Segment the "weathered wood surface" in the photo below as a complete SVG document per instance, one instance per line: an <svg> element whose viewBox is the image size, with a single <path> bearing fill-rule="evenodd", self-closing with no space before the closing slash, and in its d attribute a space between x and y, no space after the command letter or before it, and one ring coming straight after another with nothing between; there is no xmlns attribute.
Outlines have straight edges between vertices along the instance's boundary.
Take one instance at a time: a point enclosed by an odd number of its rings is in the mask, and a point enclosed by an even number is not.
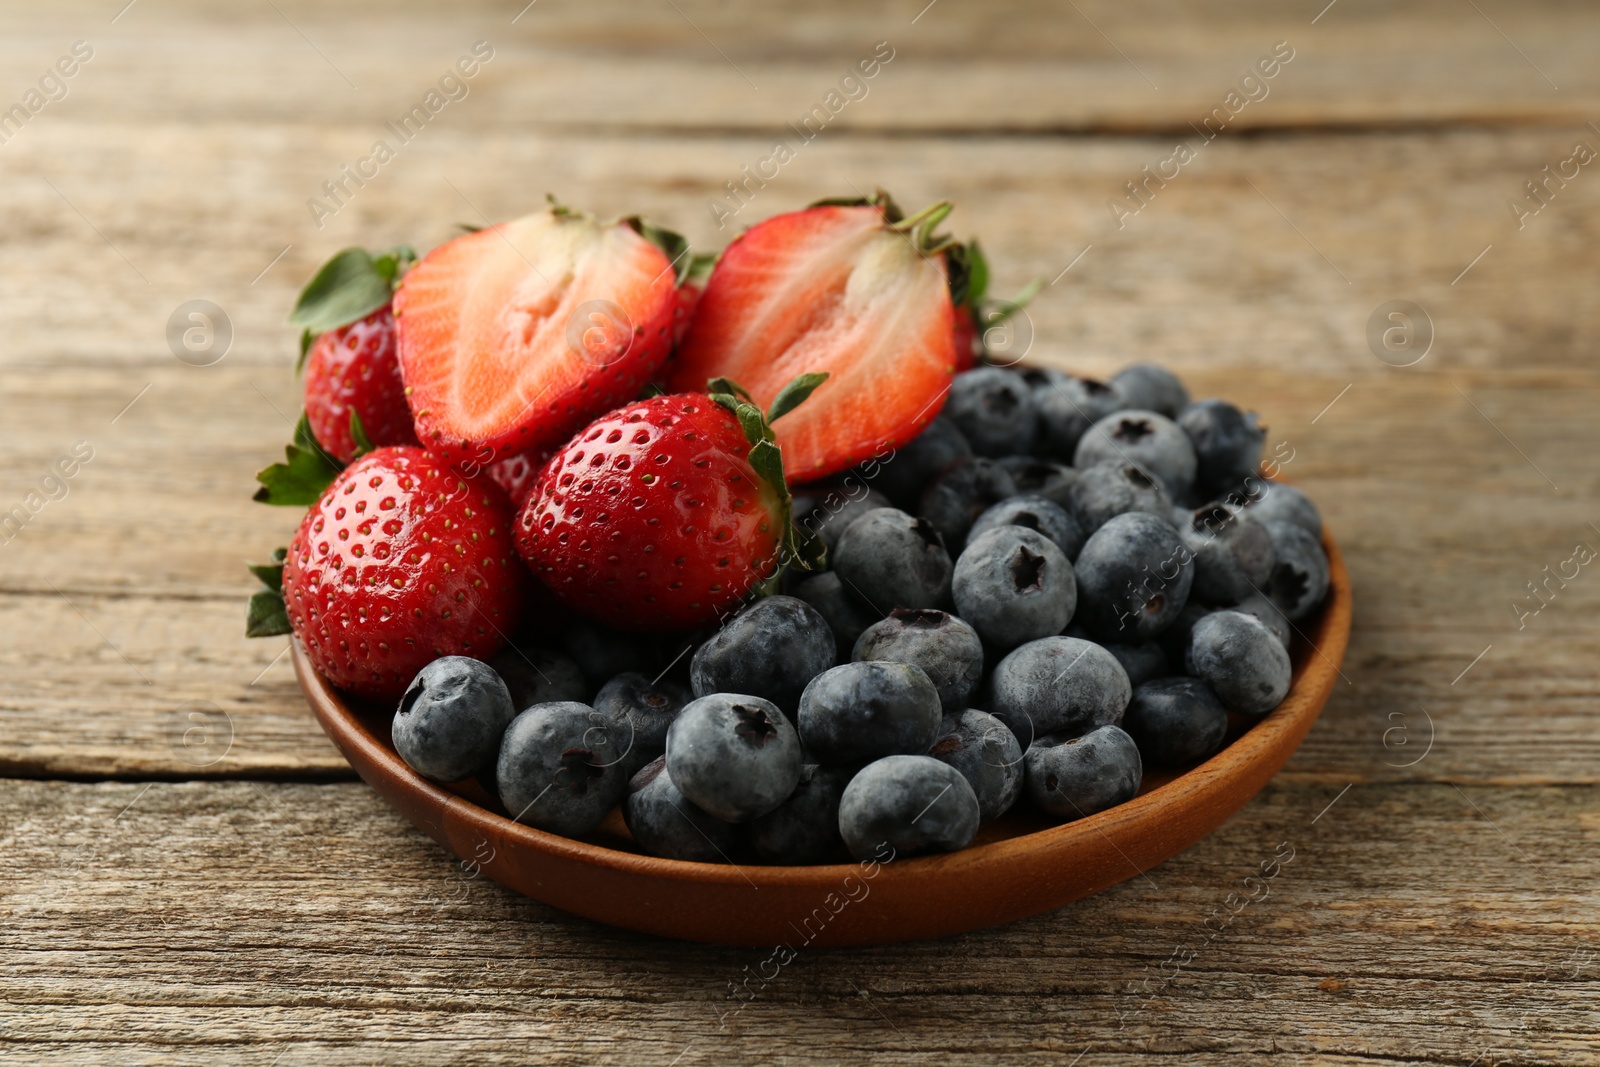
<svg viewBox="0 0 1600 1067"><path fill-rule="evenodd" d="M1124 3L531 4L73 3L0 10L0 108L22 96L77 39L96 54L0 154L0 512L21 501L79 440L95 455L0 555L0 1060L156 1062L1069 1062L1590 1063L1599 1047L1595 848L1600 830L1596 583L1586 567L1538 613L1526 585L1600 537L1597 489L1600 182L1586 165L1521 226L1506 204L1583 142L1600 149L1600 11L1566 3ZM1303 747L1270 789L1218 833L1143 878L1052 915L940 943L804 955L742 1012L727 990L761 954L658 943L587 924L468 878L356 781L314 724L274 643L240 638L246 562L285 540L296 517L249 503L250 476L282 446L297 408L286 307L314 265L343 244L439 243L454 225L525 212L548 190L603 213L648 212L712 248L749 222L809 199L883 184L906 203L954 198L956 231L982 234L1003 290L1058 277L1031 308L1032 358L1103 373L1135 357L1169 360L1197 389L1253 405L1295 455L1285 473L1315 494L1346 552L1358 608L1342 684ZM469 87L319 229L305 202L358 158L478 39L496 51ZM707 207L882 40L895 57L723 230ZM1120 226L1108 203L1163 159L1279 40L1296 56L1214 141ZM1375 360L1365 330L1376 306L1400 297L1423 305L1437 334L1427 358L1403 370ZM167 350L167 316L194 297L222 305L235 334L219 364L186 367ZM1284 840L1298 851L1271 890L1209 943L1201 923ZM1169 983L1159 965L1185 949L1196 954Z"/></svg>
<svg viewBox="0 0 1600 1067"><path fill-rule="evenodd" d="M579 921L464 874L360 784L17 782L0 799L0 838L9 861L0 906L0 994L6 1002L0 1052L103 1061L201 1063L250 1055L255 1062L518 1063L939 1062L1064 1063L1088 1049L1083 1064L1270 1062L1592 1063L1600 966L1592 919L1600 898L1600 811L1592 789L1358 785L1324 813L1337 788L1276 784L1210 840L1150 873L1055 914L945 941L863 951L804 951L762 990L729 995L767 956L761 951L664 944ZM1292 858L1262 890L1240 885L1273 855ZM1230 918L1201 925L1233 893L1260 896Z"/></svg>

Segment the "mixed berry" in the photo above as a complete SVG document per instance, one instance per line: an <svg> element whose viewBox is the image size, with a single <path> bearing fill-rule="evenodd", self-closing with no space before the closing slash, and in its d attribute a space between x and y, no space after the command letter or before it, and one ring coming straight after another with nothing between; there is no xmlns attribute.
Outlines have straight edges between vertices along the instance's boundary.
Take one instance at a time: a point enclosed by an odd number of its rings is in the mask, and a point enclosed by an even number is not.
<svg viewBox="0 0 1600 1067"><path fill-rule="evenodd" d="M477 781L511 818L552 833L583 838L617 815L642 852L686 861L812 864L873 855L887 841L899 854L960 849L1018 805L1057 822L1085 818L1137 796L1148 768L1179 772L1209 758L1288 695L1293 637L1325 600L1330 577L1319 511L1302 491L1260 477L1264 426L1223 399L1192 400L1179 378L1153 363L1133 364L1105 382L1052 369L990 365L978 330L1021 306L989 299L982 252L938 233L949 203L907 216L881 193L781 215L753 227L716 258L692 254L681 237L636 218L607 223L561 205L451 240L420 259L408 250L339 253L307 286L291 319L304 330L305 413L283 462L261 471L257 500L306 509L291 543L260 567L247 630L254 636L290 632L327 682L376 709L393 708L393 747L414 772L441 783Z"/></svg>

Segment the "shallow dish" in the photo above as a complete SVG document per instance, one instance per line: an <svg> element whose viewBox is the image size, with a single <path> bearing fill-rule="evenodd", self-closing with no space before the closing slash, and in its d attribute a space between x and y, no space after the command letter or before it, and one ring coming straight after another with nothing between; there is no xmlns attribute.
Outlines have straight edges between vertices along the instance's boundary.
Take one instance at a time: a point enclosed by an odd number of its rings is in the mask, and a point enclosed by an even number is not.
<svg viewBox="0 0 1600 1067"><path fill-rule="evenodd" d="M396 755L389 738L390 710L362 708L332 688L312 669L298 641L292 639L294 664L302 689L324 730L361 777L414 824L461 860L468 870L563 910L621 927L674 938L737 945L799 948L877 944L940 936L994 925L1059 907L1151 869L1210 833L1258 792L1295 751L1329 697L1346 649L1353 607L1347 573L1334 539L1325 533L1331 588L1322 610L1293 640L1293 688L1279 708L1241 732L1237 722L1224 749L1206 762L1174 774L1148 774L1138 797L1123 805L1075 822L1055 826L1031 811L1015 811L983 830L974 844L959 852L874 863L794 867L707 864L654 858L634 851L618 812L585 840L560 837L511 821L490 795L472 782L443 787L418 776Z"/></svg>

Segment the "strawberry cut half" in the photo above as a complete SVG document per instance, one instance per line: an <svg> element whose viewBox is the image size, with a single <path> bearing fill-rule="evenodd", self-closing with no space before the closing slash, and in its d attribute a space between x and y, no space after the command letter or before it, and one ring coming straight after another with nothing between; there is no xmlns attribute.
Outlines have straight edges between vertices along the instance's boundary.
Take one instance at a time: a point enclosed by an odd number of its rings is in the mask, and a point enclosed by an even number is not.
<svg viewBox="0 0 1600 1067"><path fill-rule="evenodd" d="M401 372L420 442L447 461L488 463L499 457L558 446L595 416L634 397L668 355L673 339L677 279L669 255L639 231L660 233L634 220L610 223L552 204L550 209L458 237L433 250L405 276L394 298Z"/></svg>
<svg viewBox="0 0 1600 1067"><path fill-rule="evenodd" d="M787 382L802 372L825 372L830 376L807 403L775 428L790 480L800 484L840 471L911 441L939 412L957 366L953 306L944 253L954 243L931 232L951 209L945 202L905 220L883 195L848 204L826 203L763 221L734 241L718 260L674 361L668 386L673 391L705 391L708 379L723 377L741 382L759 407L769 404Z"/></svg>

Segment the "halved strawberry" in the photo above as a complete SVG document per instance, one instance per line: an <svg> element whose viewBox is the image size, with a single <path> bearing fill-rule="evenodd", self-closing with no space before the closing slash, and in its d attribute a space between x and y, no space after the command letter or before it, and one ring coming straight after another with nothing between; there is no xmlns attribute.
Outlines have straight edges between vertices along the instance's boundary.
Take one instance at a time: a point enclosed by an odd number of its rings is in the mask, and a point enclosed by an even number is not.
<svg viewBox="0 0 1600 1067"><path fill-rule="evenodd" d="M717 263L671 369L669 389L703 391L709 378L724 377L742 382L758 405L769 404L788 380L805 371L828 372L829 380L776 430L789 476L797 483L816 480L910 441L938 414L956 368L953 309L943 253L955 243L932 232L951 208L945 201L905 220L883 194L866 201L821 204L761 222L732 243Z"/></svg>
<svg viewBox="0 0 1600 1067"><path fill-rule="evenodd" d="M426 447L451 461L492 462L496 457L556 446L599 414L634 397L671 350L676 281L672 259L647 237L660 234L635 219L610 224L554 204L549 209L457 238L433 250L404 277L394 301L401 370L419 438Z"/></svg>

